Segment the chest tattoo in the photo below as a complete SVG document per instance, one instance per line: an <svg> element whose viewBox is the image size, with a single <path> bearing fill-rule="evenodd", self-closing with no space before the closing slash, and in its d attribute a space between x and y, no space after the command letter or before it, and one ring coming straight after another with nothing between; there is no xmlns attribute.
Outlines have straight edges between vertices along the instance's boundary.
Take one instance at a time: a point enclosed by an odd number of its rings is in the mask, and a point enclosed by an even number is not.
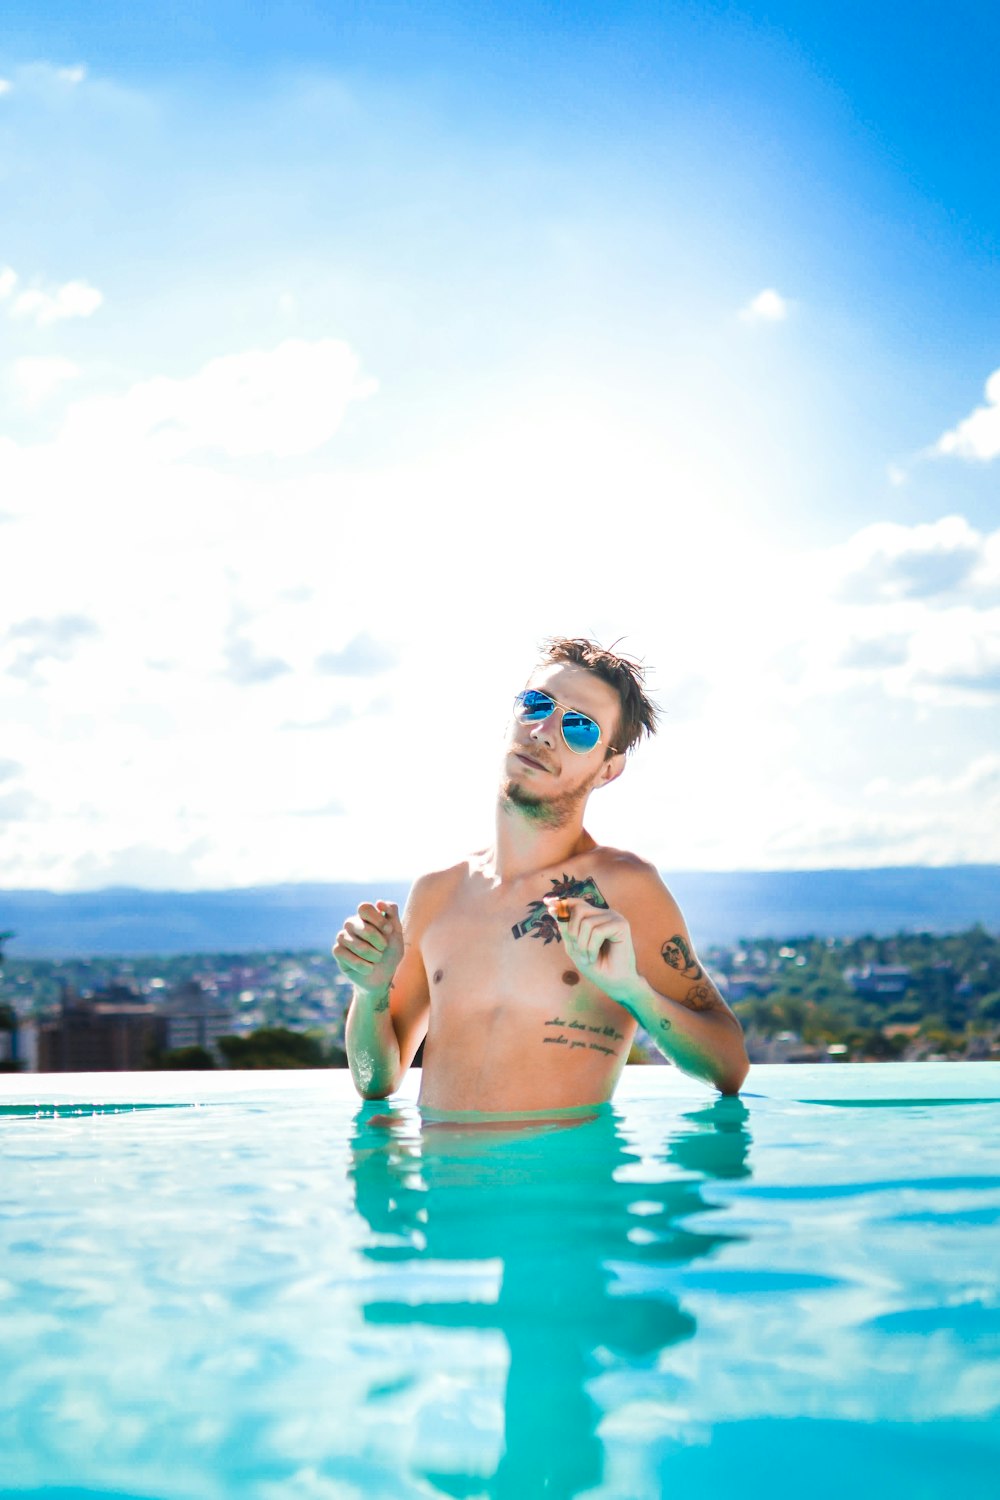
<svg viewBox="0 0 1000 1500"><path fill-rule="evenodd" d="M548 913L543 900L539 899L529 903L528 915L522 921L512 927L513 937L517 939L529 934L542 939L545 944L562 941L556 920ZM608 905L592 877L576 880L564 874L561 880L553 878L550 882L552 888L547 894L551 897L580 897L596 908L608 909Z"/></svg>

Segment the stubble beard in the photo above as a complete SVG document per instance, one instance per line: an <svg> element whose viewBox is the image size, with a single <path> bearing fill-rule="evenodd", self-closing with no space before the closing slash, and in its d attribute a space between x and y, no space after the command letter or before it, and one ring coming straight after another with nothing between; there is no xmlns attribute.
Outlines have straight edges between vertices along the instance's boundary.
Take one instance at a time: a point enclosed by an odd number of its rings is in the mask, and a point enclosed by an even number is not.
<svg viewBox="0 0 1000 1500"><path fill-rule="evenodd" d="M586 783L551 797L546 797L527 790L514 778L506 777L501 784L500 793L501 805L515 809L528 821L547 828L559 828L570 822L579 806L585 801L592 787L592 783Z"/></svg>

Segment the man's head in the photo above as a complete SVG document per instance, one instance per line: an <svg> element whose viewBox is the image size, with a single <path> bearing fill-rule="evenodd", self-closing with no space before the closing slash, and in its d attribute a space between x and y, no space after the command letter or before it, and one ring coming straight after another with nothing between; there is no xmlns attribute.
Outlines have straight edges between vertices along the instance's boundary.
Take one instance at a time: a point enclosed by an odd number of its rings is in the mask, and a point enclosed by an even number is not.
<svg viewBox="0 0 1000 1500"><path fill-rule="evenodd" d="M500 798L537 822L553 827L562 826L579 812L592 790L617 778L624 768L626 754L643 735L655 732L656 710L644 692L642 666L584 639L551 638L544 643L540 660L519 700L511 727Z"/></svg>
<svg viewBox="0 0 1000 1500"><path fill-rule="evenodd" d="M604 756L609 760L614 753L626 754L638 744L643 735L651 736L657 729L657 709L645 692L644 667L634 659L604 648L585 638L552 637L543 642L539 666L566 664L581 667L609 685L614 691L618 700L618 718Z"/></svg>

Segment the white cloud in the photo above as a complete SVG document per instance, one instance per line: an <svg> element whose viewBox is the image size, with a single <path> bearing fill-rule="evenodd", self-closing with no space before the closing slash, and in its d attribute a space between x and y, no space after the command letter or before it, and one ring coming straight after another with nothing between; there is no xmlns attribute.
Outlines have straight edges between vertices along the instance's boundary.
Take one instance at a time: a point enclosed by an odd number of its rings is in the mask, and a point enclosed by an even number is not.
<svg viewBox="0 0 1000 1500"><path fill-rule="evenodd" d="M351 639L342 650L322 653L316 660L315 667L321 673L336 676L369 676L386 671L398 662L398 654L366 632L362 632Z"/></svg>
<svg viewBox="0 0 1000 1500"><path fill-rule="evenodd" d="M929 798L942 799L972 793L988 794L995 798L1000 792L1000 755L988 754L978 757L953 775L925 775L903 783L887 777L874 778L864 789L864 794L871 797L894 796L904 800L923 801Z"/></svg>
<svg viewBox="0 0 1000 1500"><path fill-rule="evenodd" d="M37 326L47 326L66 319L90 317L103 304L103 293L83 280L75 280L63 284L51 292L38 288L26 289L15 296L10 308L10 317L18 319L33 320Z"/></svg>
<svg viewBox="0 0 1000 1500"><path fill-rule="evenodd" d="M290 671L289 663L278 657L267 656L259 652L251 641L245 637L234 635L227 645L225 675L233 682L242 686L267 682Z"/></svg>
<svg viewBox="0 0 1000 1500"><path fill-rule="evenodd" d="M930 599L953 595L990 582L985 574L993 572L989 554L1000 533L988 539L972 527L962 515L951 515L934 522L908 526L896 523L876 523L858 532L834 554L838 574L837 591L847 602L871 604L909 599Z"/></svg>
<svg viewBox="0 0 1000 1500"><path fill-rule="evenodd" d="M0 78L0 97L10 92L12 88L12 84L10 80L4 78Z"/></svg>
<svg viewBox="0 0 1000 1500"><path fill-rule="evenodd" d="M787 586L789 611L805 621L793 649L787 641L771 650L768 659L775 678L767 690L791 712L796 705L850 700L852 696L907 701L925 712L962 708L991 709L1000 695L1000 530L985 536L960 515L910 526L882 522L861 530L841 545L799 560Z"/></svg>
<svg viewBox="0 0 1000 1500"><path fill-rule="evenodd" d="M161 458L176 459L199 450L214 450L231 457L263 456L288 457L315 452L336 433L351 402L369 397L378 388L375 381L361 375L359 358L345 342L329 338L312 342L292 338L273 349L221 356L208 362L196 375L180 379L159 376L135 385L123 395L88 399L70 407L64 438L74 446L103 450L109 442L120 448L144 446Z"/></svg>
<svg viewBox="0 0 1000 1500"><path fill-rule="evenodd" d="M748 322L778 322L786 320L790 309L790 303L773 288L766 288L761 291L740 310L739 316L741 320Z"/></svg>
<svg viewBox="0 0 1000 1500"><path fill-rule="evenodd" d="M8 298L12 293L18 279L17 274L12 268L8 266L0 267L0 301Z"/></svg>
<svg viewBox="0 0 1000 1500"><path fill-rule="evenodd" d="M1000 368L991 374L986 383L985 390L987 404L975 409L972 414L939 438L934 451L939 454L987 462L1000 455Z"/></svg>
<svg viewBox="0 0 1000 1500"><path fill-rule="evenodd" d="M31 681L41 681L40 669L50 663L65 663L71 661L77 650L79 642L98 633L93 620L81 614L65 614L51 617L33 617L11 624L6 633L8 656L7 669L12 676Z"/></svg>
<svg viewBox="0 0 1000 1500"><path fill-rule="evenodd" d="M27 790L22 789L0 794L0 822L17 822L31 820L43 812L44 806L39 799Z"/></svg>
<svg viewBox="0 0 1000 1500"><path fill-rule="evenodd" d="M84 65L63 66L56 69L56 76L63 82L73 86L81 84L87 76L87 71Z"/></svg>
<svg viewBox="0 0 1000 1500"><path fill-rule="evenodd" d="M11 383L23 403L29 407L35 407L44 403L59 387L79 374L79 367L67 358L53 356L28 356L14 361L11 372Z"/></svg>
<svg viewBox="0 0 1000 1500"><path fill-rule="evenodd" d="M861 670L873 669L878 670L900 665L908 659L909 640L905 634L858 635L849 638L845 643L839 659L839 666Z"/></svg>
<svg viewBox="0 0 1000 1500"><path fill-rule="evenodd" d="M915 695L935 701L954 701L974 706L1000 702L1000 609L978 610L962 607L923 620L913 633L908 664L908 676Z"/></svg>

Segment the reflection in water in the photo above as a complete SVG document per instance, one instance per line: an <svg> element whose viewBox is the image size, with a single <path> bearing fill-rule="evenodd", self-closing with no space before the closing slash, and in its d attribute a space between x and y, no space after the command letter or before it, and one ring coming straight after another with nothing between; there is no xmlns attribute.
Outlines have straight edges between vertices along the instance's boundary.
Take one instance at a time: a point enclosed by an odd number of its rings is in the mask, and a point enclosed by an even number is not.
<svg viewBox="0 0 1000 1500"><path fill-rule="evenodd" d="M609 1369L654 1367L660 1350L694 1335L695 1321L658 1280L655 1268L678 1268L705 1256L735 1236L684 1227L680 1220L712 1209L700 1193L700 1179L747 1177L748 1111L738 1098L727 1098L671 1121L673 1134L652 1160L626 1138L619 1115L606 1105L589 1118L516 1125L423 1123L412 1109L363 1106L356 1118L351 1161L357 1207L373 1234L362 1250L371 1261L393 1262L398 1299L370 1301L362 1308L368 1323L401 1328L487 1330L501 1333L509 1348L503 1455L493 1473L421 1471L420 1477L448 1496L573 1497L602 1483L605 1451L597 1429L603 1413L587 1385ZM406 1300L406 1265L503 1262L496 1302L440 1300ZM642 1268L642 1275L622 1277L629 1267Z"/></svg>

